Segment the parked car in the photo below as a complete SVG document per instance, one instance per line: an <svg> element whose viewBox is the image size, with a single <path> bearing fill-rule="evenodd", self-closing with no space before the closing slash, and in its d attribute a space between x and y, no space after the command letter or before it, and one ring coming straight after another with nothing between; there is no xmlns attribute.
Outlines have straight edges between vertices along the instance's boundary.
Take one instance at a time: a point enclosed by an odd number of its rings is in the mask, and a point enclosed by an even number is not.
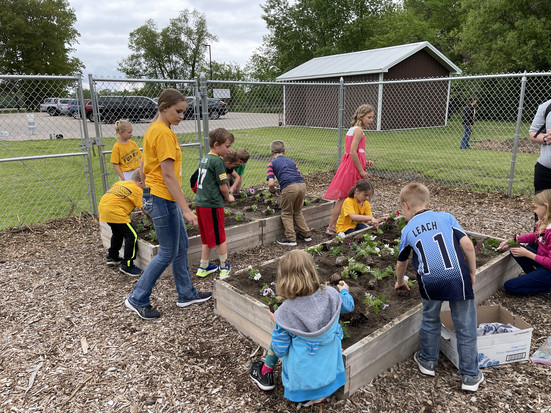
<svg viewBox="0 0 551 413"><path fill-rule="evenodd" d="M157 103L151 98L143 96L100 96L98 99L98 107L100 120L107 123L113 123L117 120L122 119L127 119L131 121L147 120L151 119L156 115L158 108Z"/></svg>
<svg viewBox="0 0 551 413"><path fill-rule="evenodd" d="M209 119L215 120L219 118L227 113L227 104L223 101L217 98L207 98L208 108L208 115ZM195 117L196 108L195 107L195 97L186 97L187 104L186 111L184 115L184 119L191 119ZM198 111L200 117L202 117L202 100L199 100Z"/></svg>
<svg viewBox="0 0 551 413"><path fill-rule="evenodd" d="M68 104L60 105L59 107L60 115L65 115L72 116L73 113L78 105L78 100L74 99L70 99L67 103Z"/></svg>
<svg viewBox="0 0 551 413"><path fill-rule="evenodd" d="M86 118L91 121L94 121L93 116L93 109L91 99L85 99L84 102L84 113ZM77 101L74 105L72 105L67 114L70 116L72 116L76 119L80 119L81 117L81 111L80 106Z"/></svg>
<svg viewBox="0 0 551 413"><path fill-rule="evenodd" d="M40 104L40 111L43 112L48 112L48 109L52 107L57 107L58 100L61 98L46 98L43 103Z"/></svg>

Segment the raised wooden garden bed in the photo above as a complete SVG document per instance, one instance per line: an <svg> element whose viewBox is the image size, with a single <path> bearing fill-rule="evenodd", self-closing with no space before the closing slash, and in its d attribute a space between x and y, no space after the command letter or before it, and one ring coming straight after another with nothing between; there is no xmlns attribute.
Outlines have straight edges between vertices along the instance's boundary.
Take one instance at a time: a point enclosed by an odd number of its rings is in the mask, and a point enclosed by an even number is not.
<svg viewBox="0 0 551 413"><path fill-rule="evenodd" d="M367 384L381 373L398 363L412 356L419 347L418 333L423 307L419 303L382 327L343 350L343 355L348 384L339 393L339 397L348 397L361 387ZM241 291L226 280L215 279L214 287L215 312L223 317L239 331L252 339L266 349L270 343L273 326L267 305ZM520 274L520 268L507 252L493 259L478 269L475 287L475 295L477 304L485 300L501 287L505 281ZM487 237L480 234L470 234L474 236Z"/></svg>
<svg viewBox="0 0 551 413"><path fill-rule="evenodd" d="M226 228L226 236L230 251L235 252L267 244L272 242L285 235L280 215L276 215L268 217L257 219L237 225L232 227ZM310 228L315 229L324 226L329 222L333 206L333 202L322 201L303 208L303 214ZM158 252L159 246L145 240L139 239L137 258L134 264L143 269L144 269ZM200 259L201 251L201 240L199 235L189 237L188 260ZM108 224L100 221L100 231L102 242L105 248L110 248L111 230ZM216 258L216 249L211 250L211 258ZM121 257L124 251L121 249Z"/></svg>

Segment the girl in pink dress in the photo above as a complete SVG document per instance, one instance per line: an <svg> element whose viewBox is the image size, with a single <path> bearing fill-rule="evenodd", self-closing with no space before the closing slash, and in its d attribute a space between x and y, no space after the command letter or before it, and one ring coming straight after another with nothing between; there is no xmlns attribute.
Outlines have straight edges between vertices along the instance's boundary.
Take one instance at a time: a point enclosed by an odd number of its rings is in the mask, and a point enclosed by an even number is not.
<svg viewBox="0 0 551 413"><path fill-rule="evenodd" d="M372 166L374 163L370 160L366 160L365 149L365 136L362 128L368 128L373 122L375 113L374 109L371 105L365 104L358 107L351 123L351 127L346 134L345 143L346 152L342 158L338 169L330 185L323 198L327 200L336 200L332 213L331 219L326 231L327 235L336 235L336 224L343 202L347 198L350 188L354 186L357 181L361 179L368 179L369 175L366 171L366 166Z"/></svg>

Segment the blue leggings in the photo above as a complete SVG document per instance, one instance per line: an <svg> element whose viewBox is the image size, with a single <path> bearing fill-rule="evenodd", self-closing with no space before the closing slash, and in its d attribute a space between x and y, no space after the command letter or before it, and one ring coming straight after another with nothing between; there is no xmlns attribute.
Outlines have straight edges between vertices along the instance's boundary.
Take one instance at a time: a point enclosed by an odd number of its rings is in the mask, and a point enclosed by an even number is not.
<svg viewBox="0 0 551 413"><path fill-rule="evenodd" d="M549 293L551 292L551 270L545 268L533 260L526 257L514 257L513 257L521 267L525 273L525 275L514 278L505 282L504 286L505 290L511 294L520 295L532 294ZM529 247L523 247L534 253L537 251Z"/></svg>

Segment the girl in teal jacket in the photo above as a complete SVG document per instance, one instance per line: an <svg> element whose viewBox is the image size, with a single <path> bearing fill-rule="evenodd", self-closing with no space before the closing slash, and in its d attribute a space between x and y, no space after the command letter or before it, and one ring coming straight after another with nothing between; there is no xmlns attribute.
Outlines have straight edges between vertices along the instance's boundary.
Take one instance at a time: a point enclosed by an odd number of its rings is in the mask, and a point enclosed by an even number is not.
<svg viewBox="0 0 551 413"><path fill-rule="evenodd" d="M285 300L274 313L275 326L272 335L272 340L265 362L252 363L250 376L261 390L272 390L275 386L273 380L273 370L278 358L282 358L282 380L284 387L284 397L294 402L319 402L329 396L346 383L341 344L343 333L339 321L340 314L354 311L354 302L348 291L348 287L344 282L338 286L339 292L334 288L321 285L312 257L303 250L292 250L280 260L276 285L276 293Z"/></svg>

